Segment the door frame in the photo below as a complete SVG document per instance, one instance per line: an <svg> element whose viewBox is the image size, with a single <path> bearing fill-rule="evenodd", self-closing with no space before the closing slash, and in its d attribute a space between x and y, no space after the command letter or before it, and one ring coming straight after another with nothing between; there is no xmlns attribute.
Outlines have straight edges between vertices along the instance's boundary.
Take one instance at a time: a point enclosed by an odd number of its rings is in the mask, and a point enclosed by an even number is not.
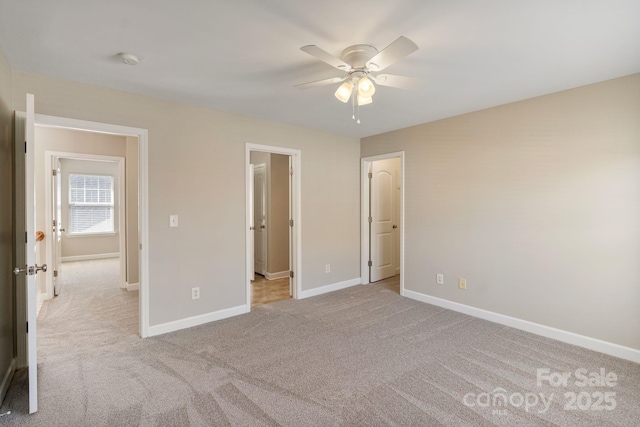
<svg viewBox="0 0 640 427"><path fill-rule="evenodd" d="M365 285L370 283L369 269L368 265L370 241L368 217L369 213L369 185L368 173L370 164L376 161L396 158L400 158L400 246L400 295L404 296L405 286L405 258L404 253L405 241L405 151L401 151L373 156L361 157L361 284Z"/></svg>
<svg viewBox="0 0 640 427"><path fill-rule="evenodd" d="M251 312L251 273L254 267L249 253L253 250L251 242L252 234L250 229L251 225L250 209L252 208L250 183L252 179L250 153L254 151L285 155L290 156L292 162L293 174L290 187L290 199L291 216L295 224L289 229L292 234L290 252L291 256L290 271L294 272L294 276L291 280L292 295L293 299L299 299L302 293L301 289L302 281L302 271L301 260L302 256L301 233L301 150L273 146L245 143L245 181L246 201L245 206L246 214L245 231L246 241L245 266L246 288L246 311Z"/></svg>
<svg viewBox="0 0 640 427"><path fill-rule="evenodd" d="M46 204L45 220L46 228L51 226L53 217L51 209L53 203L51 191L52 191L52 175L49 171L53 169L52 164L53 158L92 161L106 161L118 163L118 242L120 257L120 288L126 288L126 267L127 251L125 225L125 188L126 184L125 167L125 157L78 153L53 151L45 150L45 206ZM47 252L46 258L47 264L52 267L46 274L46 298L50 299L54 297L53 280L53 251L54 239L45 239L47 242L46 246ZM63 222L68 227L68 220Z"/></svg>
<svg viewBox="0 0 640 427"><path fill-rule="evenodd" d="M81 120L40 114L35 114L35 125L42 126L64 128L86 131L136 137L138 138L138 192L139 248L139 270L140 274L139 303L139 336L144 338L149 336L149 251L148 182L148 133L147 129Z"/></svg>

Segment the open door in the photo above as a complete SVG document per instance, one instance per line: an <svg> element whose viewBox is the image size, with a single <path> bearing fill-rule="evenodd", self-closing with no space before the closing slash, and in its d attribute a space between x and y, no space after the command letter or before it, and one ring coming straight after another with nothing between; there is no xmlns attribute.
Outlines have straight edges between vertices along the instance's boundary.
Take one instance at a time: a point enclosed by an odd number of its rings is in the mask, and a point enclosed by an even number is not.
<svg viewBox="0 0 640 427"><path fill-rule="evenodd" d="M52 172L53 176L51 181L52 219L53 217L52 228L52 235L54 239L52 247L52 257L51 259L52 265L49 267L53 268L52 275L53 290L54 296L58 295L60 291L62 278L61 275L61 238L64 231L62 220L62 196L61 192L62 188L62 181L60 160L57 156L52 159Z"/></svg>
<svg viewBox="0 0 640 427"><path fill-rule="evenodd" d="M398 182L400 167L400 158L392 158L373 162L371 167L370 182L370 212L371 222L370 241L371 259L370 282L375 282L395 275L399 265L398 243L395 241L399 239L398 229L399 223L398 219L399 189Z"/></svg>
<svg viewBox="0 0 640 427"><path fill-rule="evenodd" d="M17 265L14 270L16 277L16 308L19 357L22 356L22 364L28 365L29 413L37 412L37 370L36 325L36 274L40 271L46 271L46 264L39 267L36 263L35 220L35 186L34 163L34 140L35 128L34 95L27 94L26 113L16 113L16 138L15 142L16 172L15 180L16 186L16 258ZM22 317L26 322L21 322ZM26 361L24 356L26 352Z"/></svg>
<svg viewBox="0 0 640 427"><path fill-rule="evenodd" d="M253 196L254 228L253 232L254 240L254 272L262 275L266 274L267 257L267 248L266 215L267 185L266 164L263 163L254 165L253 172Z"/></svg>
<svg viewBox="0 0 640 427"><path fill-rule="evenodd" d="M252 266L250 276L250 281L254 281L255 279L255 230L254 193L254 165L249 163L249 171L250 175L249 184L249 191L250 195L249 202L250 226L250 265Z"/></svg>

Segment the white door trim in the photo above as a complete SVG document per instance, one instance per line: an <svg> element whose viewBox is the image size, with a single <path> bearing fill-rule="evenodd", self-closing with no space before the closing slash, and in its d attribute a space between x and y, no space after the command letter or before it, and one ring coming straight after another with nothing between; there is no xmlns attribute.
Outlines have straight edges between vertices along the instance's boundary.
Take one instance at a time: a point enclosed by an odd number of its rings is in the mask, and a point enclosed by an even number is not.
<svg viewBox="0 0 640 427"><path fill-rule="evenodd" d="M249 181L252 180L250 164L251 164L250 155L251 151L255 151L286 155L291 156L294 171L291 183L290 193L292 198L291 202L292 216L294 224L291 230L293 234L291 251L292 257L290 268L294 273L293 284L293 298L297 299L301 298L302 275L301 258L302 249L301 240L301 151L296 149L292 149L280 147L246 143L245 148L245 176L246 198L246 226L245 230L246 240L246 253L245 257L246 271L246 302L247 312L251 311L251 272L253 269L250 252L251 248L251 233L250 228L251 224L250 211L251 201L250 203L251 194Z"/></svg>
<svg viewBox="0 0 640 427"><path fill-rule="evenodd" d="M51 174L53 158L65 159L109 161L118 163L118 223L120 266L120 288L126 288L126 265L127 253L125 229L125 157L90 154L52 151L46 150L45 155L45 213L46 227L52 227L52 214L51 210L52 202L52 174ZM45 239L47 252L46 259L48 265L52 267L47 271L46 290L46 298L50 299L54 297L53 280L53 251L54 239ZM61 224L69 225L66 219ZM50 232L50 229L44 228Z"/></svg>
<svg viewBox="0 0 640 427"><path fill-rule="evenodd" d="M139 316L139 332L141 337L147 337L149 328L149 257L148 192L148 130L146 129L95 122L52 116L36 114L35 119L36 125L80 130L128 136L134 136L138 138L139 178L138 182L139 190L139 229L140 255L139 259L140 267Z"/></svg>
<svg viewBox="0 0 640 427"><path fill-rule="evenodd" d="M369 227L368 218L369 196L369 184L368 173L370 164L375 161L396 158L400 158L400 184L401 188L400 195L400 295L404 296L405 270L405 256L404 258L405 237L405 158L404 151L385 154L361 158L361 284L368 284L370 281L368 264L369 258Z"/></svg>

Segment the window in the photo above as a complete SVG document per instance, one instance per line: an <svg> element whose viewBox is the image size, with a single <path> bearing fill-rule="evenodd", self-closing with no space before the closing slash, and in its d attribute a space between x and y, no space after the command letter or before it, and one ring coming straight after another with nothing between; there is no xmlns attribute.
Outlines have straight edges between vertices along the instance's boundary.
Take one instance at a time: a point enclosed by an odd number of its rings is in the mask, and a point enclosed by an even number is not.
<svg viewBox="0 0 640 427"><path fill-rule="evenodd" d="M78 174L69 174L69 190L70 234L77 234L114 233L114 201L113 180L112 176Z"/></svg>

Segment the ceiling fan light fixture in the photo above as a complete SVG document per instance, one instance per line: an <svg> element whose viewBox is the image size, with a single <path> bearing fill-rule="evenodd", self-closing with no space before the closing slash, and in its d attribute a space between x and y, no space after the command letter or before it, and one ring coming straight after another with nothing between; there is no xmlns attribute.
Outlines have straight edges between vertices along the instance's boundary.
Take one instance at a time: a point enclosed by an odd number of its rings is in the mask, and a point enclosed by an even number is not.
<svg viewBox="0 0 640 427"><path fill-rule="evenodd" d="M364 97L358 94L357 99L358 106L362 106L367 105L372 103L372 97Z"/></svg>
<svg viewBox="0 0 640 427"><path fill-rule="evenodd" d="M347 103L351 97L353 89L353 85L349 82L345 82L336 90L335 94L334 94L337 99L344 103Z"/></svg>
<svg viewBox="0 0 640 427"><path fill-rule="evenodd" d="M375 92L375 87L372 82L368 77L363 77L358 80L358 96L365 98L371 98Z"/></svg>

